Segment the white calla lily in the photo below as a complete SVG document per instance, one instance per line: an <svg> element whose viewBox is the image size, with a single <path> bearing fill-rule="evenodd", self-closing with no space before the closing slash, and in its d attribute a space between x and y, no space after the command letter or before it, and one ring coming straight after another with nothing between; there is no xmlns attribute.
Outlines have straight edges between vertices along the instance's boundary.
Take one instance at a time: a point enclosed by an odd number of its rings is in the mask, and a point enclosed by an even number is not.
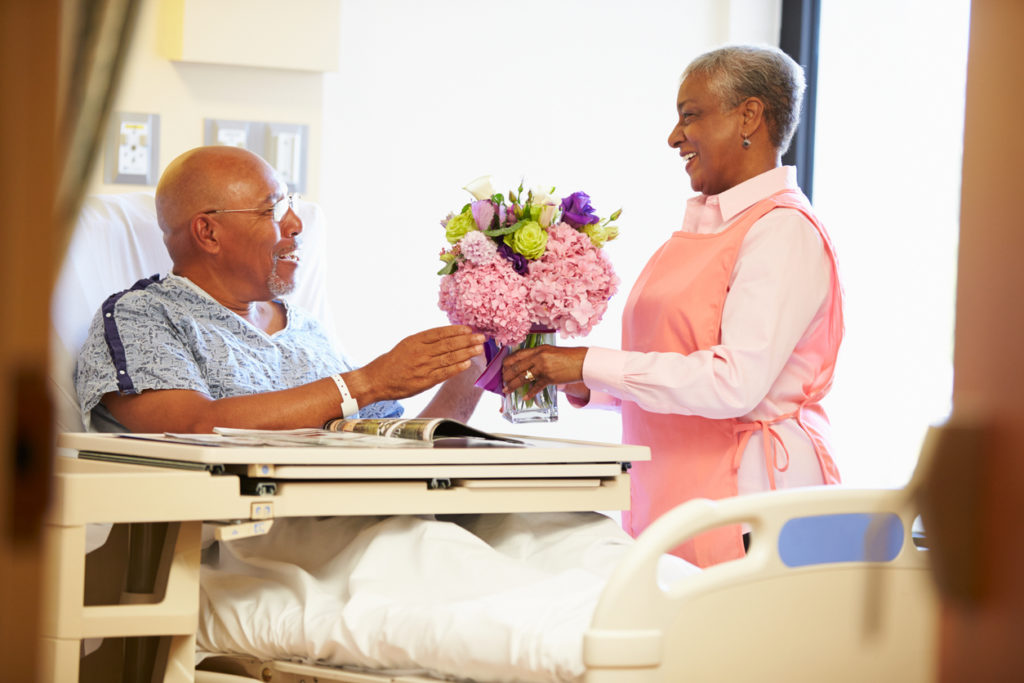
<svg viewBox="0 0 1024 683"><path fill-rule="evenodd" d="M491 176L487 175L477 178L466 185L463 189L470 193L476 200L483 200L488 199L495 193L492 185Z"/></svg>
<svg viewBox="0 0 1024 683"><path fill-rule="evenodd" d="M531 189L534 204L542 204L555 203L555 201L551 195L545 190L536 186Z"/></svg>

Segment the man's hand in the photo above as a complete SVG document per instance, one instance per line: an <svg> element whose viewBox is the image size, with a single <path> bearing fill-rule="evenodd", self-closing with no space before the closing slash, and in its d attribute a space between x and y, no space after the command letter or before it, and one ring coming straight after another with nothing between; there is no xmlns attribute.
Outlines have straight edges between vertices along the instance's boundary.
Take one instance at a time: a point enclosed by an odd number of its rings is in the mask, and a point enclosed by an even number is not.
<svg viewBox="0 0 1024 683"><path fill-rule="evenodd" d="M394 348L363 367L346 375L346 382L361 406L380 400L405 398L422 392L468 369L472 364L472 358L483 354L484 335L473 333L470 327L459 325L452 325L427 330L407 337L398 343Z"/></svg>
<svg viewBox="0 0 1024 683"><path fill-rule="evenodd" d="M162 432L205 433L217 426L263 429L289 429L299 427L318 427L340 414L338 389L329 377L289 389L215 400L199 391L185 390L148 390L136 395L121 396L116 392L105 394L103 402L114 417L131 432ZM380 400L404 398L418 393L462 372L471 366L474 357L482 354L485 337L464 326L449 326L429 330L407 337L393 349L364 367L344 374L348 387L361 407ZM468 393L467 409L471 412L475 402L473 395Z"/></svg>

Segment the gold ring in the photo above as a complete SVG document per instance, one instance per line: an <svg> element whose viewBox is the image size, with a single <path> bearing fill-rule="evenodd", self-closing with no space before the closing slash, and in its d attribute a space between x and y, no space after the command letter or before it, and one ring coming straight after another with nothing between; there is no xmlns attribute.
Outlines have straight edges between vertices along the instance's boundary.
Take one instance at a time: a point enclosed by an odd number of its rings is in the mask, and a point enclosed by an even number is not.
<svg viewBox="0 0 1024 683"><path fill-rule="evenodd" d="M524 374L524 379L528 382L533 382L535 379L535 377L531 370L527 370Z"/></svg>

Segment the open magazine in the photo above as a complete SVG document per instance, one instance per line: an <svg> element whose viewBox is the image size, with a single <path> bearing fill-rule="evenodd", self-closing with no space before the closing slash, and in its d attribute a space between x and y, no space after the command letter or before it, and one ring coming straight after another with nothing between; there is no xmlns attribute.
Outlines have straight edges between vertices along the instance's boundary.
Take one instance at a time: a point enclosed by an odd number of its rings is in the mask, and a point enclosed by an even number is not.
<svg viewBox="0 0 1024 683"><path fill-rule="evenodd" d="M455 420L447 418L400 418L368 419L336 418L325 423L324 429L333 432L346 432L396 438L435 442L453 439L474 439L519 444L523 443L514 438L487 433Z"/></svg>
<svg viewBox="0 0 1024 683"><path fill-rule="evenodd" d="M513 438L487 433L455 420L444 418L337 419L329 421L323 428L305 428L285 430L267 430L215 427L212 434L188 434L166 433L160 436L127 434L120 435L128 438L155 439L195 445L228 446L328 446L404 448L408 447L525 446L524 442Z"/></svg>

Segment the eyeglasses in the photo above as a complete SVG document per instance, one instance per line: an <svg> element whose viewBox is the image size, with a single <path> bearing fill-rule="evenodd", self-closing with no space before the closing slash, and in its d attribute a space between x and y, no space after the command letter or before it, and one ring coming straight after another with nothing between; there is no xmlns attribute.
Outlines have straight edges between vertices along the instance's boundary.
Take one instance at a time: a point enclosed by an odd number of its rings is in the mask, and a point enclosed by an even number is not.
<svg viewBox="0 0 1024 683"><path fill-rule="evenodd" d="M204 214L210 214L240 212L259 212L266 215L270 215L274 222L280 222L284 218L288 211L294 209L294 202L301 197L295 193L289 194L278 201L269 208L233 209L224 209L205 211Z"/></svg>

